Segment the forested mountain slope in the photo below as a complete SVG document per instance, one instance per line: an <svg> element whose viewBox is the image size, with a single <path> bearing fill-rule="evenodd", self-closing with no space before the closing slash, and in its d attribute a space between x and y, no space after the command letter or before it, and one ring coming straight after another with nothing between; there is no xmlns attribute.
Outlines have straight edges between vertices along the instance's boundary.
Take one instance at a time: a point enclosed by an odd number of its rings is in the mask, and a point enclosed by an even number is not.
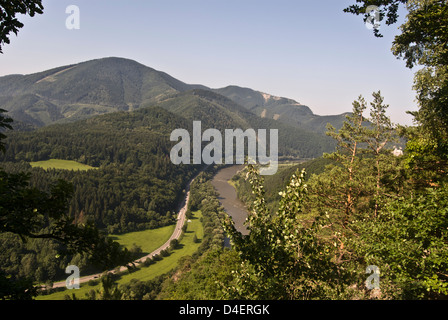
<svg viewBox="0 0 448 320"><path fill-rule="evenodd" d="M172 165L169 155L173 142L169 142L170 132L176 128L183 127L187 129L191 127L191 123L161 108L147 108L132 112L119 112L95 117L69 124L62 124L45 127L32 132L8 132L6 153L0 155L3 167L17 166L31 170L27 162L54 159L74 160L100 169L81 172L61 170L51 170L45 173L42 169L34 168L32 181L42 188L53 179L62 178L71 181L76 188L70 207L70 212L75 218L81 214L85 219L89 218L94 219L98 226L105 228L110 232L122 232L164 225L172 223L171 211L175 210L185 184L199 168L195 166Z"/></svg>
<svg viewBox="0 0 448 320"><path fill-rule="evenodd" d="M158 103L164 101L165 107L169 102L171 97L187 91L198 89L210 91L226 97L239 105L238 109L245 109L259 117L273 120L309 131L324 133L327 122L331 122L336 128L340 127L344 119L344 115L328 116L315 115L310 108L290 99L277 97L251 89L232 86L220 89L211 89L203 85L195 85L187 84L174 78L169 75L128 59L111 57L89 61L57 68L29 75L12 75L0 77L0 104L16 121L39 127L58 122L71 122L96 115L120 111L131 111L146 105Z"/></svg>

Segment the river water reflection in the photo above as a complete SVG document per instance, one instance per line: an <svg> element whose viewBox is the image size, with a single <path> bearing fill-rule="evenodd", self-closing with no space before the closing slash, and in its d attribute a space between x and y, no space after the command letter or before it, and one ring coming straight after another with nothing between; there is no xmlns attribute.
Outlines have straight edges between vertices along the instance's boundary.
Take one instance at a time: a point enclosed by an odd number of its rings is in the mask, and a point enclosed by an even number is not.
<svg viewBox="0 0 448 320"><path fill-rule="evenodd" d="M244 223L247 217L248 213L247 209L243 203L238 199L236 191L234 187L227 182L236 174L236 173L244 168L244 165L237 165L229 167L220 170L215 176L212 181L212 183L219 195L218 199L225 210L229 216L233 219L236 229L244 235L246 235L249 233L247 229L244 225Z"/></svg>

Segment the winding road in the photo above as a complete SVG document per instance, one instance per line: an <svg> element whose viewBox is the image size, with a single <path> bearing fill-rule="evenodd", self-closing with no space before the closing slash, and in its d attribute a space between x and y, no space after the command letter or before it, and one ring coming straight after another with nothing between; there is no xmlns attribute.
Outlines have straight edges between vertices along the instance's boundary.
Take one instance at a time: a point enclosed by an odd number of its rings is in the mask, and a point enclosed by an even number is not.
<svg viewBox="0 0 448 320"><path fill-rule="evenodd" d="M131 263L135 264L139 264L143 263L146 259L151 258L157 255L162 251L170 247L170 242L175 239L178 240L182 233L182 227L185 225L187 208L190 196L190 187L195 178L193 178L188 184L185 190L186 193L184 198L179 207L178 212L177 222L174 231L168 240L160 247L149 254L136 260ZM104 272L103 273L93 274L88 276L80 277L79 280L79 284L84 283L96 279L100 278ZM60 288L66 286L66 281L54 282L52 288ZM110 273L115 273L124 271L128 270L126 266L121 266L120 268L108 271Z"/></svg>

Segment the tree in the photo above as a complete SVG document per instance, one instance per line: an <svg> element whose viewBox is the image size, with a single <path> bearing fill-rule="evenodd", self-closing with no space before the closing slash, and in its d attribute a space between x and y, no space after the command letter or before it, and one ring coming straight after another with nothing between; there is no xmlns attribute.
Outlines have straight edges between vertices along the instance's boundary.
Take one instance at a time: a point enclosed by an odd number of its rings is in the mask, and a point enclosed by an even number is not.
<svg viewBox="0 0 448 320"><path fill-rule="evenodd" d="M83 253L91 256L92 262L104 268L109 268L129 263L132 259L132 254L126 249L121 249L118 243L103 235L93 223L88 222L83 225L76 225L67 214L68 202L73 192L73 185L60 179L49 187L49 191L45 191L29 186L30 174L21 172L17 173L8 173L0 168L0 233L9 232L18 235L24 242L28 239L53 239L61 243L66 247L60 254L68 254ZM37 294L37 290L33 285L32 279L17 279L0 271L0 281L2 289L0 293L0 299L30 299ZM0 121L0 128L10 129L12 120L1 116ZM2 140L5 135L0 137L0 146L4 147Z"/></svg>
<svg viewBox="0 0 448 320"><path fill-rule="evenodd" d="M401 299L445 299L448 295L448 233L448 210L448 189L446 185L436 189L429 189L424 193L414 197L401 198L388 202L380 213L377 219L355 222L355 227L360 236L351 240L352 244L365 265L377 265L381 270L381 290L384 298Z"/></svg>
<svg viewBox="0 0 448 320"><path fill-rule="evenodd" d="M344 12L355 14L357 15L364 14L364 21L368 20L370 13L367 9L371 6L375 6L378 8L380 15L380 20L382 20L386 17L387 18L386 23L387 25L391 25L397 22L399 5L404 4L408 2L408 0L356 0L356 2L361 4L352 5L345 9L344 8ZM380 33L378 28L374 28L373 30L375 37L382 37L382 34Z"/></svg>
<svg viewBox="0 0 448 320"><path fill-rule="evenodd" d="M3 53L2 48L4 44L9 44L10 42L9 36L12 31L16 36L19 30L25 25L16 18L16 14L27 14L32 17L36 14L42 14L44 8L42 4L42 0L0 0L0 53Z"/></svg>
<svg viewBox="0 0 448 320"><path fill-rule="evenodd" d="M333 168L334 173L332 177L339 176L346 182L338 184L343 188L337 188L331 190L340 190L334 199L332 193L327 190L322 190L320 196L326 197L331 202L336 202L332 207L343 207L344 215L344 225L347 225L349 219L352 215L359 198L363 191L363 184L359 179L359 175L358 171L363 167L362 160L359 156L361 149L361 144L366 141L364 127L365 119L362 113L367 109L367 104L364 98L360 96L357 101L353 102L352 114L346 116L346 120L340 130L336 132L334 127L330 124L327 125L327 134L337 141L337 151L331 154L324 154L324 157L335 161L340 165Z"/></svg>
<svg viewBox="0 0 448 320"><path fill-rule="evenodd" d="M419 108L418 112L410 112L421 127L421 134L426 136L426 140L420 139L413 141L414 145L418 142L423 143L422 148L429 150L433 149L442 161L441 165L446 167L446 160L448 160L448 54L446 48L446 44L448 40L448 5L445 0L383 0L379 1L371 0L356 0L362 5L353 5L343 11L356 14L366 14L366 8L370 5L377 5L382 14L388 17L386 23L389 25L397 22L398 16L397 12L400 4L405 4L408 12L406 21L400 28L402 33L395 37L392 48L393 54L405 61L408 68L420 67L415 73L414 82L414 88L417 93Z"/></svg>
<svg viewBox="0 0 448 320"><path fill-rule="evenodd" d="M337 235L337 243L339 251L335 261L342 261L350 253L345 239L356 237L356 232L352 227L352 221L367 219L375 219L379 212L382 199L391 176L397 180L400 159L394 159L387 144L393 140L394 134L394 129L390 120L386 115L387 106L383 102L383 98L380 92L374 92L370 110L370 117L366 119L363 115L367 110L367 102L361 95L353 104L353 110L338 132L329 124L327 134L337 141L336 151L330 154L324 154L324 157L332 161L322 174L312 176L308 181L309 199L307 211L313 215L318 215L324 212L331 217L331 225Z"/></svg>
<svg viewBox="0 0 448 320"><path fill-rule="evenodd" d="M448 55L446 47L448 40L448 3L443 0L384 0L380 1L368 0L356 0L362 4L349 7L344 11L356 14L366 14L366 10L369 5L377 5L383 18L386 12L388 16L387 24L396 23L398 18L397 9L400 4L404 4L408 12L405 22L400 26L401 32L393 41L392 52L396 57L404 60L408 68L418 67L414 79L414 88L417 92L418 112L408 112L413 115L417 126L408 128L400 128L401 134L408 139L406 147L403 168L411 186L409 192L395 197L386 202L375 220L358 221L354 226L360 236L352 239L358 255L369 264L375 264L382 267L382 283L389 283L385 287L385 292L389 289L388 296L394 298L415 299L424 298L429 299L446 298L448 293L446 257L447 252L446 233L446 205L448 197L446 189L448 150ZM375 35L379 37L379 32L375 31Z"/></svg>
<svg viewBox="0 0 448 320"><path fill-rule="evenodd" d="M386 116L386 111L389 106L383 104L384 99L381 95L380 91L377 92L373 94L374 100L371 104L370 118L367 120L370 122L370 126L364 128L365 140L372 155L375 160L376 174L376 182L375 207L374 216L377 216L379 208L380 193L382 188L381 181L383 170L381 163L391 157L391 152L385 152L388 143L391 142L394 136L394 129L389 117Z"/></svg>
<svg viewBox="0 0 448 320"><path fill-rule="evenodd" d="M406 22L401 26L402 34L397 36L393 44L393 54L404 59L408 68L420 66L419 70L415 73L414 84L420 109L413 113L416 120L434 141L438 153L444 160L448 160L448 54L446 48L446 44L448 40L448 4L441 0L413 1L408 5L409 13Z"/></svg>
<svg viewBox="0 0 448 320"><path fill-rule="evenodd" d="M178 249L180 244L178 240L179 239L173 239L170 241L170 245L169 247L173 250L177 249L177 247Z"/></svg>
<svg viewBox="0 0 448 320"><path fill-rule="evenodd" d="M342 268L342 260L337 260L339 249L336 245L338 234L322 234L322 230L331 229L328 219L328 215L322 214L308 221L302 217L307 200L307 187L304 181L304 171L297 171L291 178L285 190L281 192L281 197L279 208L272 218L266 206L262 179L254 165L248 165L247 177L251 184L255 199L251 207L246 225L250 232L248 236L242 236L234 227L231 219L227 217L225 225L227 233L231 238L232 246L238 253L243 262L240 269L234 272L234 281L227 291L230 298L235 299L312 299L339 298L344 289L348 285L347 281L351 279L349 270Z"/></svg>
<svg viewBox="0 0 448 320"><path fill-rule="evenodd" d="M3 141L6 137L6 135L1 132L6 129L12 130L13 129L11 125L11 124L13 121L12 119L8 117L3 115L3 113L6 113L7 111L3 109L0 109L0 152L5 152L5 145Z"/></svg>
<svg viewBox="0 0 448 320"><path fill-rule="evenodd" d="M84 295L87 300L121 300L123 295L122 291L118 287L116 280L116 276L110 273L106 272L101 276L100 281L101 285L100 289L96 290L91 290ZM71 294L73 296L65 295L65 300L78 300L75 294Z"/></svg>

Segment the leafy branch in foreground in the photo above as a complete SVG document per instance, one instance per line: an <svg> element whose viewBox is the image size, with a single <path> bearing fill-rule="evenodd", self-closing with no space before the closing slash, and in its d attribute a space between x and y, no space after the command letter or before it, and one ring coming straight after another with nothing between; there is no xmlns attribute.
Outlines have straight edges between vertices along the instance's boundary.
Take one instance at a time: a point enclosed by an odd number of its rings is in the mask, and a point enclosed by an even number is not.
<svg viewBox="0 0 448 320"><path fill-rule="evenodd" d="M249 165L247 169L247 178L251 184L255 199L246 223L250 232L248 236L243 237L227 221L226 229L232 240L233 246L243 260L242 269L234 272L235 284L228 291L229 296L233 298L254 299L294 299L339 297L343 287L347 285L348 271L343 269L339 260L340 254L340 248L336 245L338 234L322 235L322 229L331 228L327 215L323 214L310 221L305 221L301 216L307 197L307 187L304 181L305 171L297 171L292 177L285 190L281 192L281 198L279 208L273 218L269 215L265 205L264 194L262 179L254 166Z"/></svg>
<svg viewBox="0 0 448 320"><path fill-rule="evenodd" d="M409 69L418 67L414 77L414 88L417 93L418 111L409 113L414 116L415 120L423 132L426 138L412 141L413 147L421 143L421 147L431 151L439 157L440 164L446 170L448 155L448 70L448 57L446 46L448 39L448 3L444 0L356 0L357 4L348 7L343 11L357 15L364 14L365 20L368 16L366 9L371 5L377 6L381 17L387 16L386 24L390 25L398 21L398 9L400 4L404 4L407 11L406 20L400 27L401 33L394 38L392 52L397 58L403 59ZM376 36L381 36L376 28L374 32ZM420 156L417 152L416 157Z"/></svg>
<svg viewBox="0 0 448 320"><path fill-rule="evenodd" d="M378 7L380 15L380 20L383 21L386 17L386 25L391 25L397 22L398 18L398 10L400 4L406 4L409 0L355 0L359 4L352 5L344 9L344 12L353 14L358 15L364 15L364 21L366 21L369 16L367 9L370 6L374 6ZM376 37L383 37L383 36L376 27L373 31Z"/></svg>
<svg viewBox="0 0 448 320"><path fill-rule="evenodd" d="M42 14L44 9L42 4L42 0L0 0L0 53L2 53L2 47L5 43L8 44L10 43L9 35L12 31L16 36L19 30L25 25L16 18L16 14L27 14L32 17L36 14Z"/></svg>

